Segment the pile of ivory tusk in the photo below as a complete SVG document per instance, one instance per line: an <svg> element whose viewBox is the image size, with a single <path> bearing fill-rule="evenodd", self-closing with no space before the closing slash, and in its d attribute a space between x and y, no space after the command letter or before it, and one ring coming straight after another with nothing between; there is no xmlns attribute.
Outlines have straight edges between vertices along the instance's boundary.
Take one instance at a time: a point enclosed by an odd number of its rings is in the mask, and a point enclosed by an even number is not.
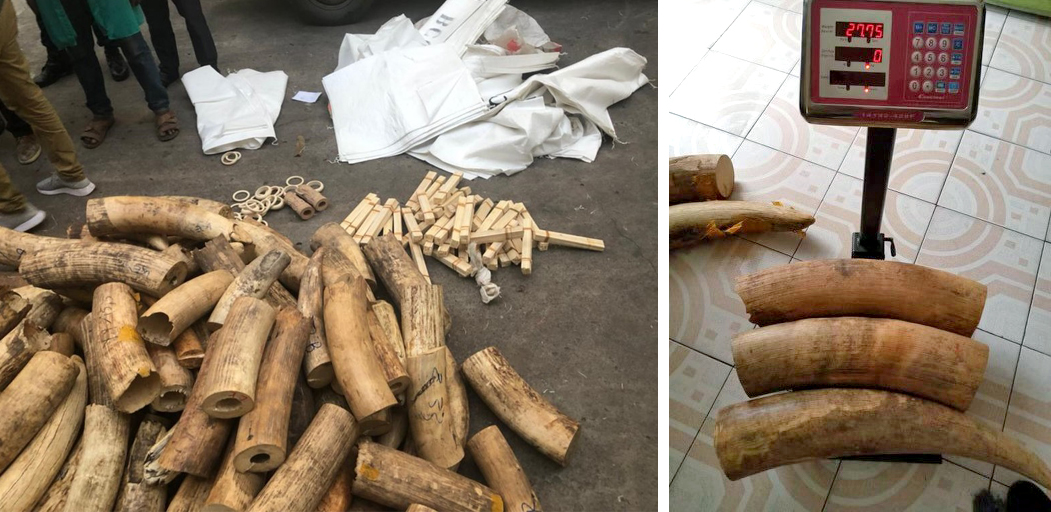
<svg viewBox="0 0 1051 512"><path fill-rule="evenodd" d="M698 154L670 158L669 166L670 205L669 216L670 248L674 249L691 246L704 241L724 238L729 235L782 231L796 232L802 234L804 229L816 221L812 215L796 210L779 202L727 201L734 188L734 169L730 158L725 155Z"/></svg>
<svg viewBox="0 0 1051 512"><path fill-rule="evenodd" d="M0 229L0 265L19 269L0 278L0 510L93 511L344 511L364 505L416 511L462 511L541 510L536 494L500 429L492 425L470 436L465 381L509 428L557 464L566 465L580 426L535 392L494 346L481 350L458 364L444 341L450 326L441 286L428 283L394 234L379 236L363 247L335 223L324 225L312 236L312 256L300 254L286 237L253 221L233 219L228 205L185 197L109 197L88 201L86 228L73 230L76 239L42 237ZM467 451L484 475L484 484L456 473Z"/></svg>
<svg viewBox="0 0 1051 512"><path fill-rule="evenodd" d="M377 194L368 194L339 225L363 247L379 236L391 233L407 245L419 271L430 281L425 256L431 256L464 277L473 276L483 266L491 270L518 264L523 274L530 275L533 267L533 245L543 252L553 245L603 252L605 243L601 240L541 229L523 203L510 201L496 201L473 194L470 187L458 187L464 174L457 172L446 178L429 171L403 206L394 197L382 202ZM470 255L472 243L477 247L478 253L473 259Z"/></svg>
<svg viewBox="0 0 1051 512"><path fill-rule="evenodd" d="M772 268L738 278L737 290L758 329L742 332L731 343L740 382L749 397L790 390L725 407L717 413L714 442L722 470L732 481L786 464L812 459L848 456L934 453L967 457L1003 466L1051 488L1051 468L1017 441L965 415L983 379L989 352L988 346L970 338L980 321L986 297L986 285L943 271L905 263L860 259L800 262Z"/></svg>

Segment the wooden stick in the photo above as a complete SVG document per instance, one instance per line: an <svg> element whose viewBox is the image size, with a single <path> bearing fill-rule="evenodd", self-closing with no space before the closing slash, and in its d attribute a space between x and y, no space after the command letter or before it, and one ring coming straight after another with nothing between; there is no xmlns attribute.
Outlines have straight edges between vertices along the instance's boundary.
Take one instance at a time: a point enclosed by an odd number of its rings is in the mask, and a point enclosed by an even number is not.
<svg viewBox="0 0 1051 512"><path fill-rule="evenodd" d="M723 200L729 198L734 188L734 169L732 163L728 155L704 154L673 157L669 158L669 183L670 187L669 200L672 205L680 203L713 200Z"/></svg>
<svg viewBox="0 0 1051 512"><path fill-rule="evenodd" d="M440 511L502 512L504 508L502 498L496 491L467 478L423 460L372 442L364 442L359 445L356 467L356 476L353 486L354 494L396 509L404 509L415 503L421 504Z"/></svg>
<svg viewBox="0 0 1051 512"><path fill-rule="evenodd" d="M590 238L547 230L534 230L534 239L554 245L596 251L600 252L604 250L604 242L599 239ZM813 222L812 217L808 224L804 225L799 230ZM716 204L728 203L730 201L724 201Z"/></svg>
<svg viewBox="0 0 1051 512"><path fill-rule="evenodd" d="M579 431L579 423L561 413L530 386L511 366L495 347L488 347L465 360L462 366L463 372L471 386L495 414L518 434L542 453L563 466L567 464L571 449Z"/></svg>
<svg viewBox="0 0 1051 512"><path fill-rule="evenodd" d="M161 297L182 283L188 273L185 263L151 250L124 244L92 243L59 248L43 249L23 257L18 269L25 279L32 284L44 288L67 288L88 287L110 282L121 282L152 296Z"/></svg>
<svg viewBox="0 0 1051 512"><path fill-rule="evenodd" d="M445 198L454 191L460 182L463 176L462 172L457 171L452 174L438 190L434 198L436 203L442 203L443 199Z"/></svg>
<svg viewBox="0 0 1051 512"><path fill-rule="evenodd" d="M400 395L407 390L411 382L404 365L399 358L393 341L389 339L373 310L369 307L367 314L370 344L380 364L392 393L396 395Z"/></svg>
<svg viewBox="0 0 1051 512"><path fill-rule="evenodd" d="M522 237L525 231L524 226L516 226L514 227L508 226L501 230L490 230L473 232L470 236L470 241L480 244L485 244L497 242L502 242L513 239Z"/></svg>
<svg viewBox="0 0 1051 512"><path fill-rule="evenodd" d="M406 207L407 208L402 208L402 215L405 225L406 230L410 238L414 243L418 244L423 241L423 233L411 209Z"/></svg>
<svg viewBox="0 0 1051 512"><path fill-rule="evenodd" d="M465 247L469 244L474 216L474 208L475 206L474 195L469 200L465 200L464 207L465 210L464 215L459 226L459 231L458 235L459 239L459 245Z"/></svg>
<svg viewBox="0 0 1051 512"><path fill-rule="evenodd" d="M778 203L768 203L749 201L715 201L700 203L688 203L671 206L669 210L669 221L670 245L673 249L689 246L706 240L723 238L731 234L759 233L773 231L786 231L799 232L814 223L815 219L812 215ZM541 240L554 244L589 249L589 246L577 247L583 242L577 237L546 231Z"/></svg>
<svg viewBox="0 0 1051 512"><path fill-rule="evenodd" d="M85 412L82 454L77 466L68 494L65 508L65 512L108 512L112 509L119 490L127 451L130 423L129 416L116 411L105 405L87 405Z"/></svg>
<svg viewBox="0 0 1051 512"><path fill-rule="evenodd" d="M435 180L437 173L433 171L428 171L414 192L410 195L410 199L406 202L406 206L410 207L414 207L418 205L414 201L415 198L422 193L426 193L427 190Z"/></svg>
<svg viewBox="0 0 1051 512"><path fill-rule="evenodd" d="M198 375L198 384L192 390L186 405L178 421L172 429L170 439L155 457L154 471L162 475L157 478L173 478L178 473L186 473L200 477L207 478L213 475L221 457L233 424L230 420L211 417L201 408L206 394L200 384L201 376L211 372L210 366L216 357L208 357L214 351L209 348ZM215 333L209 341L209 347L213 346L219 333Z"/></svg>
<svg viewBox="0 0 1051 512"><path fill-rule="evenodd" d="M48 488L33 508L34 512L62 512L65 508L66 501L75 473L76 467L79 462L83 448L83 441L82 436L75 436L78 438L70 454L62 465ZM84 411L82 407L78 413L81 418L81 425L83 422Z"/></svg>
<svg viewBox="0 0 1051 512"><path fill-rule="evenodd" d="M185 330L215 306L234 280L234 275L225 270L217 270L188 281L163 297L149 308L138 322L137 328L143 339L153 344L168 346Z"/></svg>
<svg viewBox="0 0 1051 512"><path fill-rule="evenodd" d="M369 417L394 405L396 401L390 390L379 362L368 341L367 302L366 293L367 285L362 277L347 279L325 289L324 309L326 330L336 378L344 392L351 410L365 433L370 431L377 426L367 421Z"/></svg>
<svg viewBox="0 0 1051 512"><path fill-rule="evenodd" d="M360 244L369 244L373 238L377 236L382 228L391 220L394 210L397 205L397 201L390 197L382 206L377 214L373 215L371 222L368 226L362 228Z"/></svg>
<svg viewBox="0 0 1051 512"><path fill-rule="evenodd" d="M29 443L0 476L0 510L29 510L40 500L62 468L73 447L81 428L87 399L87 375L82 360L75 356L72 360L76 369L75 381L71 389L58 407Z"/></svg>
<svg viewBox="0 0 1051 512"><path fill-rule="evenodd" d="M231 219L187 202L158 197L132 196L112 196L88 200L86 210L87 224L93 236L120 236L134 234L151 234L177 237L190 240L205 241L219 236L245 241L244 238L234 233L235 227Z"/></svg>
<svg viewBox="0 0 1051 512"><path fill-rule="evenodd" d="M235 512L245 510L264 486L265 474L251 472L245 473L237 471L234 462L234 443L232 439L223 458L222 463L207 497L202 512Z"/></svg>
<svg viewBox="0 0 1051 512"><path fill-rule="evenodd" d="M437 260L456 272L462 277L466 277L472 274L473 270L470 264L451 254L446 254L448 255L436 257Z"/></svg>
<svg viewBox="0 0 1051 512"><path fill-rule="evenodd" d="M181 333L173 342L172 346L174 349L179 364L185 368L190 369L199 369L204 358L205 350L204 340L207 338L207 328L203 322L200 321L195 323Z"/></svg>
<svg viewBox="0 0 1051 512"><path fill-rule="evenodd" d="M735 480L786 464L819 458L862 455L942 453L989 462L1023 474L1042 486L1051 487L1051 469L1037 456L1003 433L995 431L963 413L937 403L903 394L877 390L829 388L778 394L725 407L718 412L713 438L720 465L729 479Z"/></svg>
<svg viewBox="0 0 1051 512"><path fill-rule="evenodd" d="M259 374L256 393L258 400L255 407L240 419L235 437L234 464L238 471L264 473L275 469L284 462L287 450L288 427L294 390L309 334L310 322L294 308L282 308L277 312L273 337L266 346Z"/></svg>
<svg viewBox="0 0 1051 512"><path fill-rule="evenodd" d="M169 505L166 512L200 512L204 505L212 485L212 481L210 480L191 475L186 475Z"/></svg>
<svg viewBox="0 0 1051 512"><path fill-rule="evenodd" d="M421 248L417 243L410 241L409 245L411 254L413 259L416 264L417 268L428 284L431 283L429 276L429 272L426 265L426 261L424 257L424 254Z"/></svg>
<svg viewBox="0 0 1051 512"><path fill-rule="evenodd" d="M148 415L140 424L128 455L127 466L123 478L121 491L118 495L115 512L164 512L167 499L167 493L166 486L147 483L143 475L145 459L148 451L156 441L165 435L166 429L162 419L158 417Z"/></svg>
<svg viewBox="0 0 1051 512"><path fill-rule="evenodd" d="M390 236L385 236L377 239L368 245L361 247L370 265L375 271L379 279L399 307L404 307L403 305L407 291L413 285L427 285L426 281L397 238Z"/></svg>
<svg viewBox="0 0 1051 512"><path fill-rule="evenodd" d="M223 326L234 302L237 298L246 297L261 299L265 296L280 274L286 268L290 261L289 254L276 250L269 252L250 263L244 269L233 281L219 299L208 319L208 326L213 332Z"/></svg>
<svg viewBox="0 0 1051 512"><path fill-rule="evenodd" d="M324 495L335 479L339 470L359 435L360 431L351 413L335 405L324 404L285 463L279 467L267 485L247 509L251 512L283 512L291 510L315 510Z"/></svg>
<svg viewBox="0 0 1051 512"><path fill-rule="evenodd" d="M532 271L532 259L533 237L533 228L530 220L527 217L523 222L524 231L522 241L521 268L523 275L530 275Z"/></svg>
<svg viewBox="0 0 1051 512"><path fill-rule="evenodd" d="M348 224L346 228L348 235L355 236L367 220L372 213L374 209L379 203L379 197L375 194L369 194L364 201L366 203L364 207L351 217L349 217Z"/></svg>
<svg viewBox="0 0 1051 512"><path fill-rule="evenodd" d="M473 459L488 484L501 495L508 510L543 512L538 499L526 475L509 445L497 426L491 425L474 435L467 444Z"/></svg>
<svg viewBox="0 0 1051 512"><path fill-rule="evenodd" d="M486 198L478 204L471 224L472 231L479 229L484 221L492 210L494 206L493 200Z"/></svg>
<svg viewBox="0 0 1051 512"><path fill-rule="evenodd" d="M425 195L420 195L416 197L420 206L420 210L422 213L423 220L427 222L435 222L436 218L433 207L429 198Z"/></svg>
<svg viewBox="0 0 1051 512"><path fill-rule="evenodd" d="M736 290L744 302L752 322L761 326L812 317L855 316L885 317L926 325L970 337L978 325L986 299L986 285L940 270L898 262L869 260L843 260L808 261L797 264L779 266L737 278Z"/></svg>
<svg viewBox="0 0 1051 512"><path fill-rule="evenodd" d="M296 188L295 193L308 204L313 207L316 212L320 212L326 210L329 205L327 198L315 189L309 186L300 186Z"/></svg>
<svg viewBox="0 0 1051 512"><path fill-rule="evenodd" d="M10 332L0 340L0 393L12 383L35 354L46 349L50 344L50 339L46 331L36 326L33 322L23 321Z"/></svg>
<svg viewBox="0 0 1051 512"><path fill-rule="evenodd" d="M464 454L462 447L454 438L451 419L448 414L449 395L447 386L448 380L447 347L439 346L408 356L407 367L412 384L406 396L411 432L421 458L445 469L456 467L462 459Z"/></svg>
<svg viewBox="0 0 1051 512"><path fill-rule="evenodd" d="M341 254L352 264L359 274L367 280L371 286L376 284L376 279L359 246L350 235L333 223L327 223L319 228L312 236L310 240L311 249L315 251L320 247L324 247Z"/></svg>
<svg viewBox="0 0 1051 512"><path fill-rule="evenodd" d="M739 378L746 393L752 397L777 391L813 387L862 387L904 392L936 401L966 412L983 379L989 353L988 346L966 337L926 326L890 319L844 317L807 319L745 331L734 338L732 347Z"/></svg>
<svg viewBox="0 0 1051 512"><path fill-rule="evenodd" d="M301 314L311 322L308 345L303 360L303 369L309 386L316 389L329 385L334 377L330 353L328 347L325 332L323 309L324 287L322 276L322 266L327 248L318 247L312 257L309 264L302 278L298 302L298 308Z"/></svg>
<svg viewBox="0 0 1051 512"><path fill-rule="evenodd" d="M257 379L266 341L276 314L275 310L265 302L251 297L239 297L234 301L224 327L209 344L205 359L215 362L209 365L207 372L202 369L198 376L197 385L205 395L201 406L208 415L218 418L234 418L243 416L255 406Z"/></svg>
<svg viewBox="0 0 1051 512"><path fill-rule="evenodd" d="M181 365L173 348L151 344L146 344L147 351L156 368L160 381L160 393L151 404L154 409L161 412L178 412L184 409L194 382L193 374L186 368Z"/></svg>
<svg viewBox="0 0 1051 512"><path fill-rule="evenodd" d="M131 288L123 283L108 283L95 288L92 314L95 324L97 349L91 352L98 357L102 376L108 393L116 410L129 413L137 411L153 402L161 394L161 381L156 369L136 328L138 318L136 301Z"/></svg>

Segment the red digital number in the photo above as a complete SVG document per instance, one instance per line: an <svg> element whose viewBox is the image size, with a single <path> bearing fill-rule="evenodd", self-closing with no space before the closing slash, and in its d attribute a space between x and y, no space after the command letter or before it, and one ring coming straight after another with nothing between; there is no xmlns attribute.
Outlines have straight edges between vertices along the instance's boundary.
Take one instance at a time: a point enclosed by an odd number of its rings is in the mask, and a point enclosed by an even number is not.
<svg viewBox="0 0 1051 512"><path fill-rule="evenodd" d="M846 29L845 36L849 38L853 37L854 35L853 33L855 29L855 23L851 22L849 22Z"/></svg>
<svg viewBox="0 0 1051 512"><path fill-rule="evenodd" d="M882 59L883 50L878 48L874 50L873 61L875 63L879 63L883 60Z"/></svg>
<svg viewBox="0 0 1051 512"><path fill-rule="evenodd" d="M878 38L883 38L883 24L879 24L875 26L875 37Z"/></svg>

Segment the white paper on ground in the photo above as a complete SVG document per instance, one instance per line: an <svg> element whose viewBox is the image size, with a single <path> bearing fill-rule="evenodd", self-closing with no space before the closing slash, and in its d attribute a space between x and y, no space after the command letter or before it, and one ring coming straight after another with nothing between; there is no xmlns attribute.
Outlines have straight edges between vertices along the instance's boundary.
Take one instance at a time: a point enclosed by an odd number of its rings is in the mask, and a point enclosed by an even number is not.
<svg viewBox="0 0 1051 512"><path fill-rule="evenodd" d="M392 49L403 48L421 47L429 44L404 14L391 19L378 29L375 34L346 34L341 45L338 56L336 71L357 61Z"/></svg>
<svg viewBox="0 0 1051 512"><path fill-rule="evenodd" d="M286 89L288 77L283 71L275 71L262 73L251 69L240 70L224 77L209 66L204 66L183 75L182 81L196 111L198 131L202 142L202 149L205 154L215 154L237 149L258 149L267 138L275 137L274 124L279 116Z"/></svg>
<svg viewBox="0 0 1051 512"><path fill-rule="evenodd" d="M536 157L543 156L574 158L589 162L593 161L601 144L601 134L593 122L579 116L568 116L563 109L545 105L543 97L534 97L509 104L493 117L459 126L438 137L430 143L411 150L409 154L450 172L461 171L469 179L480 177L486 178L499 174L513 174L527 168Z"/></svg>
<svg viewBox="0 0 1051 512"><path fill-rule="evenodd" d="M299 91L292 96L293 100L311 104L316 102L320 97L322 93L320 92Z"/></svg>
<svg viewBox="0 0 1051 512"><path fill-rule="evenodd" d="M429 44L446 43L459 55L463 55L467 45L475 43L482 35L486 28L498 17L505 7L507 0L446 0L438 10L419 27L419 31Z"/></svg>
<svg viewBox="0 0 1051 512"><path fill-rule="evenodd" d="M486 107L468 70L454 50L444 43L421 47L392 49L355 62L323 78L323 84L331 103L334 128L341 161L353 163L400 154L454 127L484 115Z"/></svg>

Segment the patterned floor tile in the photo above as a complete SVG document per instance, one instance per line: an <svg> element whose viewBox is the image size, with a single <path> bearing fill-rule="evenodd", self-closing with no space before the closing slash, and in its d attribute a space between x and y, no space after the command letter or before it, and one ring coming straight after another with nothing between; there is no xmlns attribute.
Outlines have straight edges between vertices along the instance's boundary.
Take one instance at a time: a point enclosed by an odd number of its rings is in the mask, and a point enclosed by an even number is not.
<svg viewBox="0 0 1051 512"><path fill-rule="evenodd" d="M987 299L979 328L1017 343L1021 342L1036 279L1037 266L1040 258L1041 242L1035 239L938 206L915 263L944 270L978 281L988 286Z"/></svg>
<svg viewBox="0 0 1051 512"><path fill-rule="evenodd" d="M994 480L991 481L990 490L993 494L993 495L998 497L1002 500L1006 500L1007 494L1009 490L1008 486L1002 484Z"/></svg>
<svg viewBox="0 0 1051 512"><path fill-rule="evenodd" d="M673 341L669 346L670 362L669 396L670 402L670 466L669 475L674 475L681 464L700 427L717 397L731 369L728 365L706 356Z"/></svg>
<svg viewBox="0 0 1051 512"><path fill-rule="evenodd" d="M678 512L699 512L726 511L749 512L772 511L780 512L821 510L839 462L825 460L792 465L765 472L736 481L729 481L721 470L712 440L717 410L722 407L748 399L738 381L736 371L732 371L709 416L705 421L679 472L672 481L670 492L670 510Z"/></svg>
<svg viewBox="0 0 1051 512"><path fill-rule="evenodd" d="M657 85L667 87L667 90L674 92L675 90L700 61L709 50L706 47L698 50L677 49L667 56L669 64L665 64L660 71L662 80Z"/></svg>
<svg viewBox="0 0 1051 512"><path fill-rule="evenodd" d="M1051 85L1005 72L991 67L985 75L980 92L979 108L976 119L971 126L972 130L1045 152L1051 152Z"/></svg>
<svg viewBox="0 0 1051 512"><path fill-rule="evenodd" d="M973 132L968 131L964 136L939 200L938 205L1039 238L1046 233L1051 212L1051 155L1042 153Z"/></svg>
<svg viewBox="0 0 1051 512"><path fill-rule="evenodd" d="M785 205L810 214L815 213L835 175L833 171L746 140L734 155L735 177L735 189L730 199L769 202L780 201ZM763 234L743 235L748 239L788 255L793 254L801 240L799 234L780 232Z"/></svg>
<svg viewBox="0 0 1051 512"><path fill-rule="evenodd" d="M1051 356L1022 347L1021 353L1005 425L1004 432L1017 439L1044 461L1051 461L1051 395L1048 391L1051 387ZM993 478L997 481L1009 485L1024 477L997 465Z"/></svg>
<svg viewBox="0 0 1051 512"><path fill-rule="evenodd" d="M859 130L857 127L818 125L807 123L802 117L799 111L799 80L790 77L782 86L746 138L834 170L839 167Z"/></svg>
<svg viewBox="0 0 1051 512"><path fill-rule="evenodd" d="M744 136L760 116L787 75L768 68L710 50L669 97L670 112L712 126L739 136Z"/></svg>
<svg viewBox="0 0 1051 512"><path fill-rule="evenodd" d="M1042 352L1051 355L1051 243L1044 243L1035 291L1022 345Z"/></svg>
<svg viewBox="0 0 1051 512"><path fill-rule="evenodd" d="M1045 82L1051 82L1051 19L1014 11L1008 16L1001 32L993 58L989 62L992 67Z"/></svg>
<svg viewBox="0 0 1051 512"><path fill-rule="evenodd" d="M751 2L737 19L711 49L751 62L759 64L788 73L800 58L800 43L802 16L798 13L757 2Z"/></svg>
<svg viewBox="0 0 1051 512"><path fill-rule="evenodd" d="M899 129L896 134L893 157L888 188L932 203L936 202L951 165L963 132L955 130L921 130ZM867 139L867 129L859 131L838 171L860 179L864 178L865 151Z"/></svg>
<svg viewBox="0 0 1051 512"><path fill-rule="evenodd" d="M798 13L803 13L803 0L757 0L763 3Z"/></svg>
<svg viewBox="0 0 1051 512"><path fill-rule="evenodd" d="M967 415L978 420L996 431L1002 430L1007 411L1008 402L1021 346L1002 338L979 330L972 337L976 340L990 346L989 359L984 378L971 405L967 411ZM946 456L946 459L991 478L994 467L991 463L955 456Z"/></svg>
<svg viewBox="0 0 1051 512"><path fill-rule="evenodd" d="M660 20L660 30L662 38L661 57L665 61L666 52L677 52L670 55L687 56L696 51L710 48L742 12L750 0L676 0L666 1L662 0L660 9L668 14ZM662 40L667 36L667 44Z"/></svg>
<svg viewBox="0 0 1051 512"><path fill-rule="evenodd" d="M796 63L796 64L790 73L793 77L799 78L800 76L801 64L801 60Z"/></svg>
<svg viewBox="0 0 1051 512"><path fill-rule="evenodd" d="M734 279L738 276L789 262L789 257L740 238L731 238L700 245L692 248L672 251L669 262L670 292L670 311L669 330L671 338L725 363L732 364L730 341L733 335L751 327L744 305L734 290Z"/></svg>
<svg viewBox="0 0 1051 512"><path fill-rule="evenodd" d="M993 6L987 4L986 11L985 27L983 43L983 54L982 63L987 66L992 60L995 47L1000 35L1007 17L1007 11L1003 9Z"/></svg>
<svg viewBox="0 0 1051 512"><path fill-rule="evenodd" d="M844 461L835 479L825 511L830 512L891 511L944 512L970 511L974 493L989 486L989 479L951 463L944 463L939 465Z"/></svg>
<svg viewBox="0 0 1051 512"><path fill-rule="evenodd" d="M795 258L807 260L851 257L852 233L859 229L862 191L862 180L842 174L837 174L815 215L816 223L806 230L806 236L794 254ZM894 238L897 254L895 260L910 263L914 262L925 232L935 209L934 205L889 190L886 197L882 227L883 233ZM888 250L887 257L891 258Z"/></svg>
<svg viewBox="0 0 1051 512"><path fill-rule="evenodd" d="M672 114L668 114L667 123L668 130L671 134L669 148L669 157L693 154L720 154L733 155L744 139L716 129Z"/></svg>

